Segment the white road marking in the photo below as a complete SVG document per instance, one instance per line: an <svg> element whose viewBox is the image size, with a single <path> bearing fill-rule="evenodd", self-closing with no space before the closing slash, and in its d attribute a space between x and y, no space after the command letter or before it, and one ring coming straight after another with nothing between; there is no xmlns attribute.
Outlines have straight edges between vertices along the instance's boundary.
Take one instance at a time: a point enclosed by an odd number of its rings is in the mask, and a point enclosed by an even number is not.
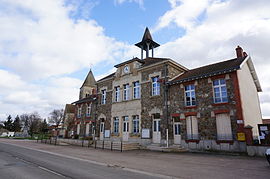
<svg viewBox="0 0 270 179"><path fill-rule="evenodd" d="M43 166L38 166L38 168L39 168L50 173L52 173L59 176L66 178L65 176L59 173L53 171L49 169L42 167Z"/></svg>
<svg viewBox="0 0 270 179"><path fill-rule="evenodd" d="M104 166L108 167L109 164L104 163L90 160L83 159L75 157L63 155L58 153L51 152L38 149L34 149L29 147L21 146L16 144L12 144L0 141L0 143L3 143L16 146L23 148L32 150L41 152L66 158L82 161L97 165ZM160 178L169 179L178 178L176 177L166 175L158 174L144 171L130 168L126 168L121 166L119 168L123 170L135 173L143 174L146 175Z"/></svg>

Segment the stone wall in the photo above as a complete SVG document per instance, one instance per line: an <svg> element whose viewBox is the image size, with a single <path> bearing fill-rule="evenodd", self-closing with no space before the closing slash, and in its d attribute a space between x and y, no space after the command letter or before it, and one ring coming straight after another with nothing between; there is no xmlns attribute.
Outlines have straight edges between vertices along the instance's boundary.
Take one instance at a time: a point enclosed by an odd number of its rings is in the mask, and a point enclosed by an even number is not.
<svg viewBox="0 0 270 179"><path fill-rule="evenodd" d="M234 140L236 140L237 123L237 113L242 112L237 110L236 105L239 102L235 96L234 89L234 84L232 78L234 77L234 73L231 73L224 76L216 76L213 78L206 78L186 83L173 85L171 86L169 91L170 101L170 112L171 116L177 116L182 123L181 130L182 139L186 139L186 121L185 119L187 114L190 113L197 116L198 120L198 130L201 140L216 140L217 138L216 120L215 115L215 111L223 111L230 114L233 137ZM219 78L226 78L227 93L228 97L228 103L214 104L213 99L213 93L212 80ZM185 107L185 101L184 86L188 84L195 84L196 106L192 107ZM170 118L173 120L173 117Z"/></svg>
<svg viewBox="0 0 270 179"><path fill-rule="evenodd" d="M100 123L102 118L104 118L105 130L110 130L111 126L111 121L112 115L111 117L112 99L112 91L113 93L112 84L113 78L109 78L111 79L108 79L97 82L98 99L97 112L97 120L96 135L99 136L100 128ZM104 90L102 89L106 89L106 104L101 104L101 90Z"/></svg>

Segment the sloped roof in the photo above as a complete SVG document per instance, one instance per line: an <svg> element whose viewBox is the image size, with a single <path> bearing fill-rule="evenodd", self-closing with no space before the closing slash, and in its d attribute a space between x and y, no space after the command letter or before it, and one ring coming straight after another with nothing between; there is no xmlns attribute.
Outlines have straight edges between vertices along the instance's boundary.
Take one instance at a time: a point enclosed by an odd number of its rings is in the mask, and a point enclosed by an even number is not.
<svg viewBox="0 0 270 179"><path fill-rule="evenodd" d="M141 63L144 63L144 61L136 57L134 58L133 58L130 60L125 61L114 66L115 67L117 68L123 65L130 63L134 61L137 61Z"/></svg>
<svg viewBox="0 0 270 179"><path fill-rule="evenodd" d="M85 86L90 87L92 87L96 85L96 81L93 74L91 68L82 86L81 87L81 88Z"/></svg>
<svg viewBox="0 0 270 179"><path fill-rule="evenodd" d="M159 45L159 44L154 41L153 40L150 32L148 28L147 26L146 28L141 42L134 44L140 48L142 47L145 51L147 49L147 45L146 45L148 42L149 46L150 47L151 47L155 48L161 45Z"/></svg>
<svg viewBox="0 0 270 179"><path fill-rule="evenodd" d="M115 74L116 73L111 73L113 74L110 74L104 77L97 81L97 82L101 82L100 81L108 79L114 76Z"/></svg>
<svg viewBox="0 0 270 179"><path fill-rule="evenodd" d="M170 85L189 81L190 81L202 78L204 78L220 74L224 74L230 72L240 69L240 66L245 59L247 57L244 57L240 58L236 58L224 61L217 63L212 64L197 68L189 70L169 82Z"/></svg>
<svg viewBox="0 0 270 179"><path fill-rule="evenodd" d="M71 104L66 104L65 109L65 113L74 113L75 111L75 105Z"/></svg>
<svg viewBox="0 0 270 179"><path fill-rule="evenodd" d="M96 100L97 99L97 95L91 95L87 97L74 102L71 104L79 104L88 102L92 102Z"/></svg>

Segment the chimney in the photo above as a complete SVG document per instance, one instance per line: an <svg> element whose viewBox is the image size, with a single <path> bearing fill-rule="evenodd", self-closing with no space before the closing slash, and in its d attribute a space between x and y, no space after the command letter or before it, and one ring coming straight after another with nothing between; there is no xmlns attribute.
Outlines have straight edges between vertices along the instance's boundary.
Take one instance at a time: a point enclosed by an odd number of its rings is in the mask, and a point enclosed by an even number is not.
<svg viewBox="0 0 270 179"><path fill-rule="evenodd" d="M236 50L235 48L237 57L238 58L244 57L244 53L242 48L239 46L237 46Z"/></svg>

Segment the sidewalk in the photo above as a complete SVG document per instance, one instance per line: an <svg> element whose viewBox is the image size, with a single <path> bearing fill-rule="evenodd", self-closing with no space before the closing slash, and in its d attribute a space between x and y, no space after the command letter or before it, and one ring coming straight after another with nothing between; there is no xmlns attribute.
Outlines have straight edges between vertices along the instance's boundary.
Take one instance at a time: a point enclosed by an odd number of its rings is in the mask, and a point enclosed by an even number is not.
<svg viewBox="0 0 270 179"><path fill-rule="evenodd" d="M78 158L107 164L110 167L122 167L171 176L181 178L266 178L270 176L270 168L266 160L262 158L255 158L243 156L234 156L212 155L203 154L181 153L168 153L145 151L144 150L128 151L122 153L118 151L114 151L74 146L59 146L37 143L34 141L30 141L6 139L0 139L0 142L3 142L17 145L29 148L47 151L55 153Z"/></svg>

